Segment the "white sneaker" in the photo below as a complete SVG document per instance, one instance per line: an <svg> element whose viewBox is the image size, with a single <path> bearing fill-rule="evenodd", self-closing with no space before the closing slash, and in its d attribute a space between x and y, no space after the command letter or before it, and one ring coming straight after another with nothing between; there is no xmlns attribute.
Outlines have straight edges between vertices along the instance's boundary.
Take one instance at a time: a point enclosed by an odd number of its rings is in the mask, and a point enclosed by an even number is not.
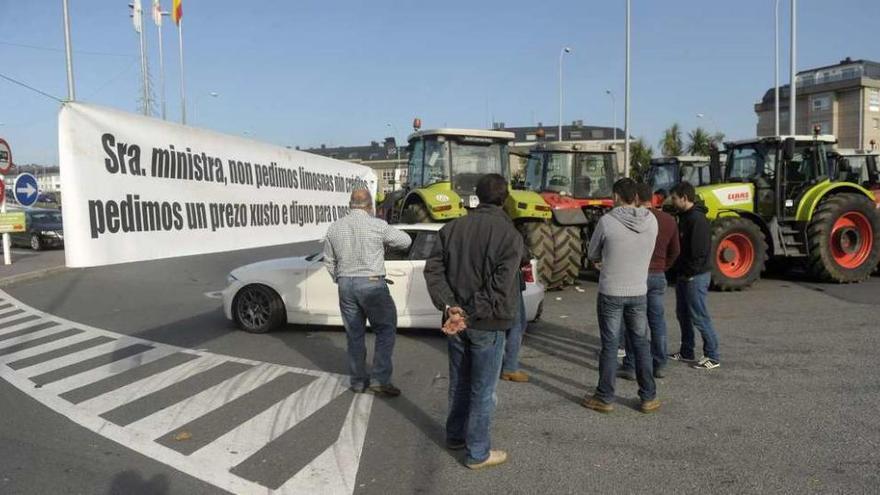
<svg viewBox="0 0 880 495"><path fill-rule="evenodd" d="M692 368L697 369L711 370L720 367L720 362L709 358L704 357L697 363L692 366Z"/></svg>

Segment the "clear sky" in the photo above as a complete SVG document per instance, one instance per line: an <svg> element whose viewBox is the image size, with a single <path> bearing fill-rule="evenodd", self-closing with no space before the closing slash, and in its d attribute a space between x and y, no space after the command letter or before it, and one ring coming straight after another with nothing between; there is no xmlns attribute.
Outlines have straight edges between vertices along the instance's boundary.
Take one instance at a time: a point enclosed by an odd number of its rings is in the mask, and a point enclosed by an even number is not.
<svg viewBox="0 0 880 495"><path fill-rule="evenodd" d="M308 1L184 0L184 36L189 119L192 124L284 145L359 145L391 135L404 139L415 115L427 126L484 127L493 119L511 126L534 124L555 125L558 119L558 56L563 45L574 48L565 60L565 121L580 119L589 124L612 125L612 102L605 89L615 92L618 126L623 127L624 45L624 0L518 1ZM655 148L663 128L678 121L687 131L699 124L733 138L754 135L756 119L752 106L773 83L773 0L633 0L632 49L632 135L645 137ZM128 0L70 0L77 99L136 112L139 90L138 40L129 18ZM66 96L61 0L0 0L0 72L60 97ZM798 69L834 64L846 56L880 60L880 0L799 1ZM0 135L11 143L16 163L57 164L57 103L0 79ZM164 33L168 118L180 118L177 29L167 20ZM781 1L781 81L788 81L788 1ZM151 20L147 20L147 38L153 82L158 83L157 33ZM171 0L163 0L163 8L170 9Z"/></svg>

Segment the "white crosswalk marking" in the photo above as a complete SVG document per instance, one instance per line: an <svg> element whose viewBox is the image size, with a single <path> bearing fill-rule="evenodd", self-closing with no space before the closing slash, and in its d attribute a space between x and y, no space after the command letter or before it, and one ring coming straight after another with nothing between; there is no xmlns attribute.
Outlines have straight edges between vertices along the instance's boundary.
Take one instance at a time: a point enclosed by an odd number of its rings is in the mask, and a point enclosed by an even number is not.
<svg viewBox="0 0 880 495"><path fill-rule="evenodd" d="M284 367L265 364L253 368L174 405L144 418L128 426L156 439L163 434L174 430L253 390L286 372Z"/></svg>
<svg viewBox="0 0 880 495"><path fill-rule="evenodd" d="M157 360L176 352L175 349L162 346L145 352L116 361L107 364L99 367L43 386L45 390L60 394L66 391L72 390L126 371L139 367Z"/></svg>
<svg viewBox="0 0 880 495"><path fill-rule="evenodd" d="M260 495L312 493L349 494L353 492L373 399L369 394L353 395L336 440L296 473L275 490L232 473L235 467L253 461L248 459L287 432L300 435L293 427L320 412L336 398L348 393L346 376L324 372L266 363L177 347L153 342L71 322L29 307L0 290L0 305L11 305L0 309L0 347L0 377L38 401L96 433L229 492ZM223 426L190 447L188 455L158 442L187 424L213 424L217 417ZM163 394L168 406L141 418L115 424L107 413L154 393ZM239 417L242 404L247 405L264 401L249 417ZM228 379L229 365L247 368ZM135 345L125 354L111 354ZM70 391L81 398L67 400ZM314 377L310 382L294 375ZM202 385L193 380L208 378ZM49 382L36 388L40 381Z"/></svg>

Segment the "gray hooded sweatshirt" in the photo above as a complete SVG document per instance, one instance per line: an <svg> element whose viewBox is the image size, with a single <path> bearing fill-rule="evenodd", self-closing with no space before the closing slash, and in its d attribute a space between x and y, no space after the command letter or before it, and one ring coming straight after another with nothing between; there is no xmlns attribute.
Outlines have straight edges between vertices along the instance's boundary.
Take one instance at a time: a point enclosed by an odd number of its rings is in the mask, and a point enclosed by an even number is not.
<svg viewBox="0 0 880 495"><path fill-rule="evenodd" d="M599 293L609 296L626 297L646 295L648 270L657 236L658 225L655 217L647 208L623 206L617 207L601 217L591 238L588 253L590 261L601 262Z"/></svg>

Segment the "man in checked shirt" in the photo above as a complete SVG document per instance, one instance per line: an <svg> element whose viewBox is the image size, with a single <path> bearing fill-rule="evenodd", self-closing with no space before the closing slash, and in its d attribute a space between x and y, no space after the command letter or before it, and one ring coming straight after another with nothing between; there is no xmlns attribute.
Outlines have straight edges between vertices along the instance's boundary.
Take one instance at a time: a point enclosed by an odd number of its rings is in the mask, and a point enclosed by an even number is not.
<svg viewBox="0 0 880 495"><path fill-rule="evenodd" d="M368 389L378 396L393 397L400 395L400 390L391 383L393 352L397 322L396 306L390 294L385 278L384 252L386 246L394 250L407 250L412 242L410 236L372 215L373 201L370 192L364 189L358 189L351 192L349 214L333 223L328 229L324 243L324 265L338 287L340 310L346 332L352 392L362 393ZM375 335L375 343L372 378L376 383L371 386L371 377L366 368L366 352L365 337L367 320Z"/></svg>

